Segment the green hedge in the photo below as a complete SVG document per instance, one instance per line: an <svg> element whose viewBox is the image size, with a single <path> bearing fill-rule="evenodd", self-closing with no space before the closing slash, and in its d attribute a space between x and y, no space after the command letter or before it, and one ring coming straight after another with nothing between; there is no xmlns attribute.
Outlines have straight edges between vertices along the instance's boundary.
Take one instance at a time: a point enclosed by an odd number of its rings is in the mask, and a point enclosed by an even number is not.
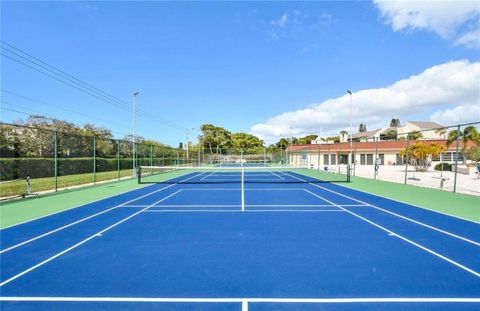
<svg viewBox="0 0 480 311"><path fill-rule="evenodd" d="M24 178L27 174L34 178L52 177L55 176L54 167L55 167L54 158L0 158L0 180L4 181ZM89 173L93 173L93 158L88 157L84 158L58 158L58 176L62 176L76 174ZM118 167L118 163L116 158L96 158L96 171L100 172L117 171ZM176 159L168 158L153 158L153 165L174 165ZM120 158L120 170L132 169L132 158ZM151 163L149 158L138 158L139 165L150 165Z"/></svg>
<svg viewBox="0 0 480 311"><path fill-rule="evenodd" d="M443 163L443 167L443 171L452 171L452 164L448 163ZM439 163L435 165L434 170L439 171L441 171L442 169L442 163Z"/></svg>

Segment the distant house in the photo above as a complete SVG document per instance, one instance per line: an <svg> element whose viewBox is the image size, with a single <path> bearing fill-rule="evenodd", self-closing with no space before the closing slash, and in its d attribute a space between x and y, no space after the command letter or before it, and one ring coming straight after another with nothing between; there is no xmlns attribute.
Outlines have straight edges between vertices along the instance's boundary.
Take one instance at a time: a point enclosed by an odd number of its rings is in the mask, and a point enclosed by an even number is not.
<svg viewBox="0 0 480 311"><path fill-rule="evenodd" d="M321 144L289 145L286 150L290 164L298 166L305 166L317 168L332 165L347 164L350 151L350 145L347 141L342 143L326 144ZM379 140L381 141L358 142L354 142L352 148L354 160L356 165L374 165L377 157L381 165L401 165L405 164L404 159L401 153L407 146L407 140ZM454 144L448 145L446 140L430 140L424 143L430 144L434 143L442 145L445 149L442 153L442 158L444 162L454 163L457 158L456 145ZM467 148L471 148L478 145L471 141L467 143ZM463 149L464 144L460 140L458 148ZM461 151L458 155L459 159L463 158ZM438 162L440 158L436 158L432 160Z"/></svg>
<svg viewBox="0 0 480 311"><path fill-rule="evenodd" d="M422 133L422 140L442 139L446 138L437 130L444 128L444 126L434 122L428 121L407 121L404 125L397 128L397 138L406 138L409 133L417 131Z"/></svg>
<svg viewBox="0 0 480 311"><path fill-rule="evenodd" d="M352 141L355 142L364 142L377 140L380 138L380 134L383 132L382 129L377 129L375 130L374 130L352 134ZM347 134L343 134L345 135L340 135L340 141L341 143L350 141L350 136Z"/></svg>

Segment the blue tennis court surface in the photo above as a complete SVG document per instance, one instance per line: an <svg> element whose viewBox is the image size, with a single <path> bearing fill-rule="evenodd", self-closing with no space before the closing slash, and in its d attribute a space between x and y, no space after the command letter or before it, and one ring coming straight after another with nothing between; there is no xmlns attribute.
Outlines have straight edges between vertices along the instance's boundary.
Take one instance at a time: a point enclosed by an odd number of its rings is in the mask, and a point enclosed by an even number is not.
<svg viewBox="0 0 480 311"><path fill-rule="evenodd" d="M302 310L478 310L480 306L480 228L479 224L318 180L293 172L192 172L164 183L159 183L1 230L1 310Z"/></svg>

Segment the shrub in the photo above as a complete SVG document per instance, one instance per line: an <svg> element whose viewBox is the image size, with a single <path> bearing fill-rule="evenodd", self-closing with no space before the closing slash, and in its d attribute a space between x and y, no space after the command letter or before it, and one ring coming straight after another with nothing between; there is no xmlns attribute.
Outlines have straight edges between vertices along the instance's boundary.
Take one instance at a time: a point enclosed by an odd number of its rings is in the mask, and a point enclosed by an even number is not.
<svg viewBox="0 0 480 311"><path fill-rule="evenodd" d="M448 163L443 163L443 171L452 171L452 164ZM441 171L442 169L442 163L439 163L435 165L434 169L437 171Z"/></svg>

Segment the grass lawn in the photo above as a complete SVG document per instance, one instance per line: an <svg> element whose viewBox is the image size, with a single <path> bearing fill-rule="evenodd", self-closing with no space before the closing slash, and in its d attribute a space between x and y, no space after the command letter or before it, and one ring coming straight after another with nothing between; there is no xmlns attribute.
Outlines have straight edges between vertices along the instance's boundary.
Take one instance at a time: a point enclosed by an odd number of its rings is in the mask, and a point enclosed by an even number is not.
<svg viewBox="0 0 480 311"><path fill-rule="evenodd" d="M62 176L58 176L58 188L65 188L85 184L93 183L93 173L85 173L83 174L77 174ZM19 195L26 193L26 182L23 178L19 180L9 181L0 183L0 196L5 197ZM43 178L37 178L31 179L32 192L37 192L49 190L53 190L55 187L55 181L54 177L47 177ZM110 171L108 172L98 172L95 177L97 182L117 179L119 175L119 171ZM132 170L130 169L120 171L120 177L132 176Z"/></svg>

